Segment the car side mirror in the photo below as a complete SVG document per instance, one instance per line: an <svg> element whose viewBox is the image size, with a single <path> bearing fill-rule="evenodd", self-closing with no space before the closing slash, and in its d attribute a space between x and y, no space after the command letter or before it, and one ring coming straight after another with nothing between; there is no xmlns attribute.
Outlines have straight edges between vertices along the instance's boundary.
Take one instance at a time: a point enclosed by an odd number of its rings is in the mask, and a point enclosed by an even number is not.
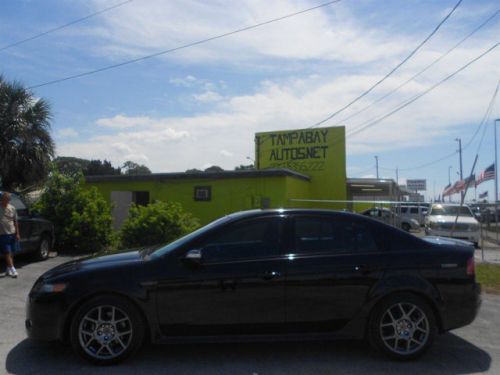
<svg viewBox="0 0 500 375"><path fill-rule="evenodd" d="M202 250L198 249L192 249L194 250L189 250L185 255L183 259L184 263L194 265L200 265L202 262Z"/></svg>

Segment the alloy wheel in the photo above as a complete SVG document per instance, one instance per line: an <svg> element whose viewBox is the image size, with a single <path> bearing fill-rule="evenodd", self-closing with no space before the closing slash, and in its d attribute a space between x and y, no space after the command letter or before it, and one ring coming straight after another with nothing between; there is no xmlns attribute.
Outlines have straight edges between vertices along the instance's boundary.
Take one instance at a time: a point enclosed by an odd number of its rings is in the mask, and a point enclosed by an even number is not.
<svg viewBox="0 0 500 375"><path fill-rule="evenodd" d="M428 318L423 310L418 306L412 303L398 303L391 306L383 313L379 328L381 338L385 346L392 352L399 355L410 355L415 353L422 349L426 344L429 338L430 332L430 326Z"/></svg>
<svg viewBox="0 0 500 375"><path fill-rule="evenodd" d="M96 359L103 360L107 360L118 357L126 351L131 345L133 336L133 328L131 319L125 312L116 306L108 305L102 305L93 308L84 315L79 324L78 333L79 342L82 349L90 356Z"/></svg>

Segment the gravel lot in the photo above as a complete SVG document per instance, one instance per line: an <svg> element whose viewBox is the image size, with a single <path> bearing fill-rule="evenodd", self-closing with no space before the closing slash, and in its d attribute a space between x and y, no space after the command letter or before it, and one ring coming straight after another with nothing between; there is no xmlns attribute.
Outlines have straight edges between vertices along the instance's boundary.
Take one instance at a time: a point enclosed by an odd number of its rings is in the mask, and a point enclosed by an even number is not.
<svg viewBox="0 0 500 375"><path fill-rule="evenodd" d="M409 363L402 363L389 361L370 350L363 342L350 341L289 343L223 344L146 346L136 357L118 366L102 368L89 365L73 355L69 347L61 344L34 342L27 339L24 330L25 301L28 292L36 278L46 270L69 259L64 257L56 257L44 262L22 264L18 262L20 275L19 279L0 278L0 373L15 374L107 374L226 374L230 375L243 374L253 375L278 374L427 374L500 374L500 296L484 295L480 315L472 325L438 337L430 351L420 360Z"/></svg>

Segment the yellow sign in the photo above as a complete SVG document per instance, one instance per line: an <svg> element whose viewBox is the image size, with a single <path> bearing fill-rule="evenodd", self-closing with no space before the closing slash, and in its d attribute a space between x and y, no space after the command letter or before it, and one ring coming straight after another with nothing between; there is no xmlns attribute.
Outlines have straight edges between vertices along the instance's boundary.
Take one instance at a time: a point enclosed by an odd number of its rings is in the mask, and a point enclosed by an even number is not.
<svg viewBox="0 0 500 375"><path fill-rule="evenodd" d="M255 138L256 162L256 169L277 168L287 168L308 175L311 179L311 195L321 199L346 199L346 169L345 146L345 127L330 127L328 128L290 130L274 132L257 133Z"/></svg>

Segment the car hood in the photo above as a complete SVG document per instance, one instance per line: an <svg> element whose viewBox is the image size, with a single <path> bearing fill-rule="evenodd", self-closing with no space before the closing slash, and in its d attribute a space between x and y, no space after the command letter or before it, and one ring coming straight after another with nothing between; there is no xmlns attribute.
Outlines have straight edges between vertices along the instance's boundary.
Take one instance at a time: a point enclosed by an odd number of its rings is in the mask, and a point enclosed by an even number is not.
<svg viewBox="0 0 500 375"><path fill-rule="evenodd" d="M94 254L94 255L81 258L70 261L56 267L46 272L42 277L44 279L62 276L83 271L103 269L114 268L133 263L141 263L149 260L150 258L149 254L161 246L155 246L153 247L147 247L121 252L115 254L107 255Z"/></svg>
<svg viewBox="0 0 500 375"><path fill-rule="evenodd" d="M426 241L436 245L449 246L470 247L474 245L470 242L463 240L450 238L446 237L432 236L425 236L421 238Z"/></svg>
<svg viewBox="0 0 500 375"><path fill-rule="evenodd" d="M431 216L427 216L428 220L428 221L437 222L454 222L456 218L456 216L452 215L429 215ZM478 224L477 220L473 217L469 217L459 216L457 222L457 223L472 224Z"/></svg>

